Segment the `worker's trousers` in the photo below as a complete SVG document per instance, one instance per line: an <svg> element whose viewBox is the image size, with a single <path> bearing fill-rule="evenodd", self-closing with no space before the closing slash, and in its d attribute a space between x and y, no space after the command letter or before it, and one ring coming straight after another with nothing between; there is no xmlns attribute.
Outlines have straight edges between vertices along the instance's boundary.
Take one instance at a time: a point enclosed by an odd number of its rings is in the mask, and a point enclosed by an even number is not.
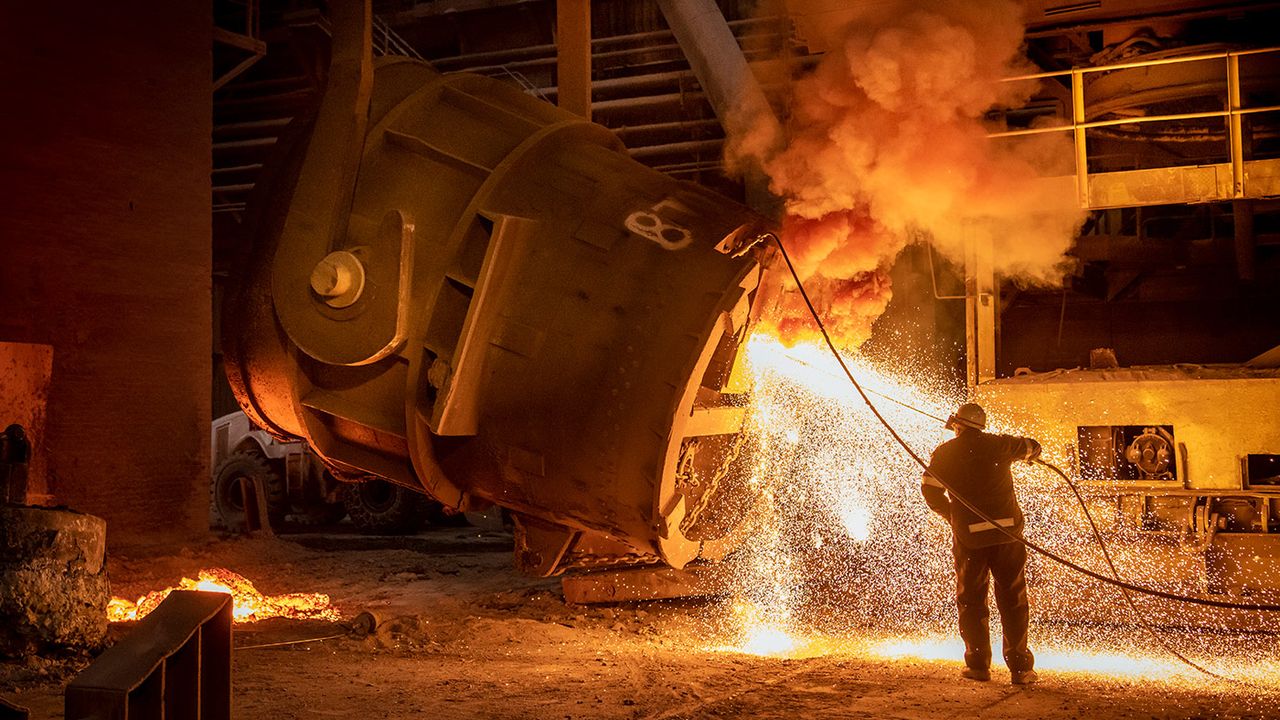
<svg viewBox="0 0 1280 720"><path fill-rule="evenodd" d="M992 655L989 633L988 576L994 581L994 593L1003 631L1003 653L1006 664L1012 672L1033 669L1034 658L1028 647L1029 610L1025 581L1026 548L1017 541L970 549L956 542L953 546L957 579L957 598L960 631L966 647L965 660L968 667L985 669L990 666Z"/></svg>

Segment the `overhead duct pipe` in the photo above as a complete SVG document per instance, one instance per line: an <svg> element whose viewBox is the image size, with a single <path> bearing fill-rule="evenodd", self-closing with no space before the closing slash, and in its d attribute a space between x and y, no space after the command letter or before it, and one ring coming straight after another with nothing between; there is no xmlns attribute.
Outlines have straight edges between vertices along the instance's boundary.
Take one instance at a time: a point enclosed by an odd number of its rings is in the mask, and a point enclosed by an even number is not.
<svg viewBox="0 0 1280 720"><path fill-rule="evenodd" d="M717 117L724 127L732 148L733 138L745 136L749 130L755 130L750 136L768 138L770 143L775 143L782 137L780 124L715 0L658 0L661 11L677 40ZM777 200L766 192L767 180L757 171L747 176L748 202L762 212L768 210L764 206L776 206ZM768 147L756 149L765 153Z"/></svg>
<svg viewBox="0 0 1280 720"><path fill-rule="evenodd" d="M780 129L778 121L724 17L714 0L659 0L658 4L717 116L730 133L745 129L745 123L767 122L776 138Z"/></svg>

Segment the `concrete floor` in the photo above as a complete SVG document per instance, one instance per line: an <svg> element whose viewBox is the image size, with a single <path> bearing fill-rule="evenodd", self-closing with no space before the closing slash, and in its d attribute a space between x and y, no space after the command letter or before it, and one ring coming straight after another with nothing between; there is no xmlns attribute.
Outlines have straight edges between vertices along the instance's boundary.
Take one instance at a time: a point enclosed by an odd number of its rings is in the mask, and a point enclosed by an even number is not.
<svg viewBox="0 0 1280 720"><path fill-rule="evenodd" d="M690 601L611 607L567 607L558 594L558 582L519 577L499 538L469 530L438 530L410 540L362 544L363 550L315 550L287 540L229 540L163 557L113 558L110 571L118 594L133 597L209 566L229 566L254 581L263 592L327 591L348 616L370 609L383 620L374 635L238 651L234 657L235 717L244 718L640 718L961 718L1280 718L1279 694L1196 680L1160 681L1118 679L1102 674L1044 672L1041 684L1025 689L1008 685L1008 675L997 669L992 683L960 680L958 660L883 659L853 650L837 640L815 657L787 659L713 650L724 643L724 603ZM34 661L0 664L0 695L31 708L33 718L61 718L61 688L76 664ZM326 622L275 620L236 626L237 647L330 635L342 629Z"/></svg>

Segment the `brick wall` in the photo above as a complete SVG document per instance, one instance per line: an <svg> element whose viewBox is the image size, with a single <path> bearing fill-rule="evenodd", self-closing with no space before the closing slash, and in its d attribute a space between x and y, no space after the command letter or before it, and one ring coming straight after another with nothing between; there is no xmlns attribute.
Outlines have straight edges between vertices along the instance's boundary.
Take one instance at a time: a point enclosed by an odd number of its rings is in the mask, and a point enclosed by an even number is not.
<svg viewBox="0 0 1280 720"><path fill-rule="evenodd" d="M146 544L198 535L206 528L210 369L210 260L211 13L208 3L152 0L134 3L8 3L0 12L0 105L0 188L6 209L0 215L0 341L46 343L54 349L47 404L46 437L41 441L53 500L106 518L113 546Z"/></svg>

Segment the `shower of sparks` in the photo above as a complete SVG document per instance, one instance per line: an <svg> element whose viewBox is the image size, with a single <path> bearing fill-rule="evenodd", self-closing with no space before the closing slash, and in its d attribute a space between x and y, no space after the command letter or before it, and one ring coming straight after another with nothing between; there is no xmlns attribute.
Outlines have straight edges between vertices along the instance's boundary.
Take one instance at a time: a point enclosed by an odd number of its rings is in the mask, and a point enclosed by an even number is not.
<svg viewBox="0 0 1280 720"><path fill-rule="evenodd" d="M788 624L785 617L767 615L763 606L748 601L737 601L732 607L736 638L734 645L722 646L713 649L723 652L736 652L761 656L794 657L804 643L793 636L786 626Z"/></svg>
<svg viewBox="0 0 1280 720"><path fill-rule="evenodd" d="M724 634L732 643L716 650L771 656L802 657L831 653L960 661L964 653L956 628L950 528L927 508L920 495L921 470L880 425L825 346L788 346L760 334L748 342L746 359L754 381L749 427L756 456L750 483L762 489L766 506L761 526L740 554L734 602ZM1027 566L1033 618L1032 641L1039 669L1114 677L1203 682L1207 678L1175 659L1141 630L1115 591L1033 555ZM1179 651L1216 672L1280 688L1280 639L1264 614L1211 609L1140 598L1139 609L1163 628ZM962 401L959 388L884 371L861 358L846 357L850 369L886 419L922 458L951 435L936 418L945 417ZM1193 547L1149 541L1139 529L1116 521L1115 505L1101 498L1092 500L1122 575L1140 584L1183 594L1204 594L1203 561ZM1025 464L1013 471L1030 538L1084 566L1102 571L1102 558L1072 494L1060 481ZM992 609L992 637L999 657L998 614ZM993 417L992 431L1019 433ZM882 397L886 395L935 417L930 417Z"/></svg>
<svg viewBox="0 0 1280 720"><path fill-rule="evenodd" d="M333 621L341 619L341 613L330 604L329 596L321 593L297 593L267 596L258 591L250 581L237 573L221 568L214 568L199 571L197 579L184 578L175 586L151 592L139 598L136 602L114 596L108 604L107 613L109 622L135 621L142 618L157 608L173 590L191 590L228 593L233 596L233 621L238 622L254 622L274 617L284 617L294 619L315 619Z"/></svg>
<svg viewBox="0 0 1280 720"><path fill-rule="evenodd" d="M784 655L794 650L797 642L785 631L781 629L762 625L757 625L749 629L742 647L744 651L750 654L765 655Z"/></svg>

